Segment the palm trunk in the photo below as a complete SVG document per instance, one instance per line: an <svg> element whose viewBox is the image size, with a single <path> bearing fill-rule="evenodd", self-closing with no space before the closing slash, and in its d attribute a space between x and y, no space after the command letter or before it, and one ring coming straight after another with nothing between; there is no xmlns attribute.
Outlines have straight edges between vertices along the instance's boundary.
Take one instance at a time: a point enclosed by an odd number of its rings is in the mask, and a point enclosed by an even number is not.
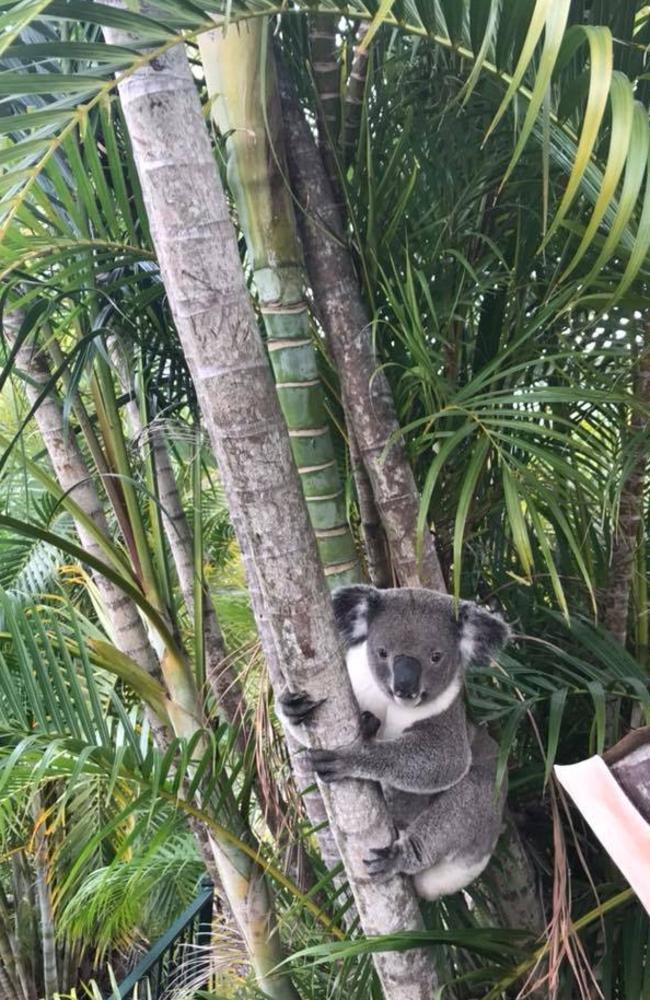
<svg viewBox="0 0 650 1000"><path fill-rule="evenodd" d="M368 22L363 22L358 29L356 36L356 43L349 75L346 86L344 104L343 155L345 164L350 163L355 155L358 144L365 96L369 56L369 50L360 51L359 47L368 29Z"/></svg>
<svg viewBox="0 0 650 1000"><path fill-rule="evenodd" d="M287 434L244 279L237 245L193 79L183 47L175 46L118 84L163 279L238 533L251 555L264 603L265 620L260 631L271 658L276 657L291 689L302 688L315 699L325 698L312 731L314 745L349 742L358 734L358 719L343 662L327 588ZM345 782L324 790L324 797L366 934L421 927L421 917L410 885L399 877L379 886L367 881L363 861L369 847L389 844L393 830L377 788L357 782ZM375 958L388 1000L430 1000L435 977L430 959L423 953L411 952L408 957L390 952ZM120 44L134 40L110 29L107 40Z"/></svg>
<svg viewBox="0 0 650 1000"><path fill-rule="evenodd" d="M373 585L379 588L389 588L395 584L391 565L389 547L374 496L368 474L361 458L353 432L349 427L349 450L351 466L357 494L360 522L366 560L368 577Z"/></svg>
<svg viewBox="0 0 650 1000"><path fill-rule="evenodd" d="M625 646L628 634L629 602L635 555L638 544L639 528L642 517L647 458L647 445L644 435L648 422L647 409L650 404L650 328L646 328L645 335L648 345L644 348L639 360L635 391L637 406L631 411L629 437L634 444L634 458L628 475L621 489L618 517L608 575L608 582L601 602L604 625L621 644Z"/></svg>
<svg viewBox="0 0 650 1000"><path fill-rule="evenodd" d="M222 28L199 36L199 46L215 125L226 138L228 177L252 264L253 278L266 330L268 350L280 402L326 575L332 587L359 581L359 570L354 541L347 522L345 500L314 347L311 340L309 312L304 295L304 266L286 174L281 137L281 116L272 53L263 58L263 40L268 30L267 22L257 19L239 26L234 24L225 34Z"/></svg>
<svg viewBox="0 0 650 1000"><path fill-rule="evenodd" d="M319 147L334 196L338 205L342 207L342 197L337 160L341 128L341 109L340 70L337 49L338 18L336 14L326 13L319 13L309 16L310 64L317 96L317 126Z"/></svg>
<svg viewBox="0 0 650 1000"><path fill-rule="evenodd" d="M363 462L367 470L390 548L392 566L402 586L426 586L438 590L445 589L432 535L427 531L418 539L417 526L419 503L416 485L400 432L389 385L374 353L371 320L361 299L341 220L324 167L308 125L286 79L281 79L281 89L289 165L293 188L302 211L300 224L308 271L317 307L339 375L347 424L356 439Z"/></svg>
<svg viewBox="0 0 650 1000"><path fill-rule="evenodd" d="M59 988L55 939L54 917L49 880L49 855L40 795L37 791L32 802L32 813L35 825L34 832L34 850L33 854L36 877L36 884L40 918L43 980L46 1000L53 1000L54 996Z"/></svg>

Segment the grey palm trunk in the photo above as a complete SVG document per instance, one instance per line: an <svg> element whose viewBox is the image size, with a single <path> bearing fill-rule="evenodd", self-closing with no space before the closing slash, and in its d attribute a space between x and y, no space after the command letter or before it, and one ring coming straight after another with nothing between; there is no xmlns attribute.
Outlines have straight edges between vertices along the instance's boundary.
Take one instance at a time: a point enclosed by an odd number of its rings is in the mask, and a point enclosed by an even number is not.
<svg viewBox="0 0 650 1000"><path fill-rule="evenodd" d="M200 35L199 44L213 120L225 140L228 182L235 199L239 222L246 241L256 291L265 328L269 356L279 399L325 572L331 587L358 581L360 571L353 538L347 520L346 503L320 377L305 294L305 276L283 151L280 108L272 54L263 47L268 26L265 20L259 19Z"/></svg>
<svg viewBox="0 0 650 1000"><path fill-rule="evenodd" d="M253 564L263 606L260 633L270 660L277 659L287 685L324 701L309 735L313 746L350 743L358 734L358 715L346 673L327 586L283 418L243 274L237 244L193 78L183 48L178 45L156 58L156 69L146 65L118 84L120 95L163 279L238 534ZM370 848L388 845L393 828L378 790L369 785L351 780L323 789L323 797L366 934L422 928L421 916L410 882L400 877L378 884L368 880L363 860ZM387 1000L430 1000L436 980L431 958L416 950L406 955L388 952L374 958ZM132 42L121 32L110 30L105 35L114 43Z"/></svg>

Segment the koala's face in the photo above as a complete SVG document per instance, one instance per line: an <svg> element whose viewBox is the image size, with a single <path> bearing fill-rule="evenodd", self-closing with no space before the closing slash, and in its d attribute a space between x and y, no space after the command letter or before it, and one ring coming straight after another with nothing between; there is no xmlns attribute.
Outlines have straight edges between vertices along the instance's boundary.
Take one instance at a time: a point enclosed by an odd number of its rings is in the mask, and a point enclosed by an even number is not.
<svg viewBox="0 0 650 1000"><path fill-rule="evenodd" d="M385 693L399 704L415 706L431 701L441 694L470 662L486 662L507 640L510 631L501 618L467 601L460 602L459 614L455 615L452 597L424 589L395 589L380 591L370 587L352 586L337 590L333 598L337 624L348 646L366 641L370 668L377 682Z"/></svg>

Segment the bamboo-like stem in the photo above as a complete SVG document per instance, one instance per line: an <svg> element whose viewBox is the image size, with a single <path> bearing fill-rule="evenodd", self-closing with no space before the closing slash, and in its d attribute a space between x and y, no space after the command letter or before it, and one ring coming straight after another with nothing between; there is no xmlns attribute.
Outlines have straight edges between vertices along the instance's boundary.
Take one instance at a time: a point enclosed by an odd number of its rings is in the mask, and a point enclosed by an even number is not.
<svg viewBox="0 0 650 1000"><path fill-rule="evenodd" d="M282 144L280 107L272 53L265 48L267 22L259 21L202 35L198 41L215 123L226 140L228 177L252 264L253 278L266 330L268 350L280 402L324 567L331 587L358 581L360 572L353 538L347 521L344 494L318 370L316 352L311 339L309 312L304 295L304 267L291 197L287 187L287 171Z"/></svg>
<svg viewBox="0 0 650 1000"><path fill-rule="evenodd" d="M346 421L356 439L363 462L367 470L390 548L392 565L400 583L405 586L427 586L444 591L445 586L432 535L427 531L418 539L417 526L419 499L414 478L401 437L390 388L374 352L371 320L360 295L341 220L323 164L311 132L288 81L283 74L281 86L289 165L294 190L302 211L299 219L308 270L318 310L340 378ZM421 546L422 558L417 558Z"/></svg>
<svg viewBox="0 0 650 1000"><path fill-rule="evenodd" d="M289 440L248 294L226 200L220 182L193 77L184 50L179 45L119 83L119 91L163 279L238 533L245 533L263 598L267 630L261 634L271 656L276 656L290 688L303 688L316 700L324 699L310 734L313 745L350 742L358 733L358 718L345 668L328 592ZM389 844L393 828L377 788L352 780L324 789L324 798L366 934L421 928L421 916L410 884L399 876L379 885L368 880L363 862L369 847ZM415 950L407 955L388 953L374 956L387 1000L430 1000L436 980L430 956ZM112 29L105 32L109 41L134 43L128 35ZM257 957L252 953L264 988L273 995ZM271 919L268 911L260 911L264 920Z"/></svg>

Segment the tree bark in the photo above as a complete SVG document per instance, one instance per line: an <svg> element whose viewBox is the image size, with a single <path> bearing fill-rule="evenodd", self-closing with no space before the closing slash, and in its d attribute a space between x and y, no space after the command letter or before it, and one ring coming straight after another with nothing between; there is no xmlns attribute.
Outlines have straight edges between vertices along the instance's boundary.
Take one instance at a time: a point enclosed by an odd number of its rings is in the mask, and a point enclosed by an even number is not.
<svg viewBox="0 0 650 1000"><path fill-rule="evenodd" d="M623 789L646 821L650 824L650 726L645 726L630 733L602 755L604 760Z"/></svg>
<svg viewBox="0 0 650 1000"><path fill-rule="evenodd" d="M340 215L336 207L328 178L307 122L286 78L281 73L280 84L292 186L301 209L300 224L307 267L319 314L340 379L347 424L355 436L363 462L367 470L390 548L392 566L402 586L424 586L444 592L445 585L432 536L428 530L418 539L417 524L419 505L417 489L400 432L390 388L374 352L371 319L361 298ZM418 560L418 541L422 558Z"/></svg>
<svg viewBox="0 0 650 1000"><path fill-rule="evenodd" d="M190 368L237 532L242 534L253 559L267 617L260 634L271 658L276 657L290 689L303 689L316 700L324 699L310 734L314 746L351 741L358 735L358 716L346 673L328 592L278 401L246 288L237 245L193 79L183 47L174 47L119 83L119 91L163 278L180 338ZM345 782L324 790L324 798L359 911L362 926L368 934L423 927L411 885L400 877L379 885L367 880L363 859L369 847L389 844L393 830L378 789L358 782ZM374 959L388 1000L430 1000L436 978L431 962L424 952L412 952L407 956L388 952ZM105 34L114 43L132 42L123 33L111 30Z"/></svg>
<svg viewBox="0 0 650 1000"><path fill-rule="evenodd" d="M356 43L345 91L344 108L343 152L345 164L350 163L354 157L357 149L362 118L362 110L364 105L369 57L370 53L367 49L360 52L359 47L368 29L368 22L362 22L358 29L355 39Z"/></svg>
<svg viewBox="0 0 650 1000"><path fill-rule="evenodd" d="M645 329L645 338L648 343L644 348L639 359L635 390L635 395L638 406L632 409L629 430L629 438L634 444L634 456L630 470L621 489L617 522L608 575L608 583L602 598L603 623L622 646L626 644L628 631L629 601L635 553L638 546L639 528L643 512L643 503L647 458L647 443L645 436L648 423L647 409L650 405L650 328Z"/></svg>

